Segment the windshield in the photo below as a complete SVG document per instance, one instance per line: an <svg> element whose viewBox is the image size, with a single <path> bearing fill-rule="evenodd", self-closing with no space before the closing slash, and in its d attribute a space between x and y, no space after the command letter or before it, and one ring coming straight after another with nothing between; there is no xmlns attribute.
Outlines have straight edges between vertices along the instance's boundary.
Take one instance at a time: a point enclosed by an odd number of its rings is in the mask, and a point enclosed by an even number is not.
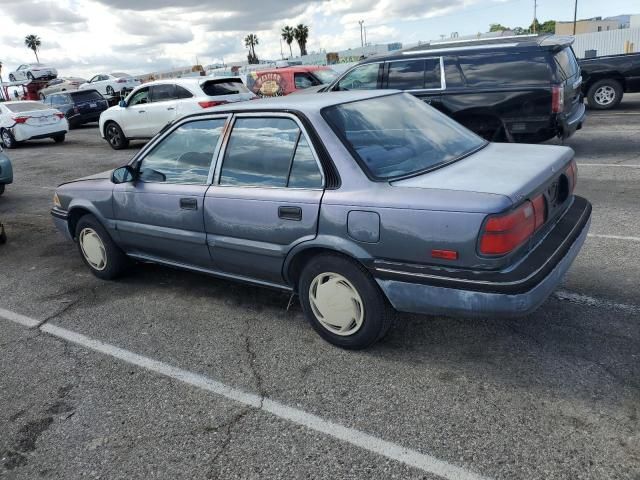
<svg viewBox="0 0 640 480"><path fill-rule="evenodd" d="M18 103L10 104L5 104L5 107L9 109L11 112L20 113L32 111L44 110L48 108L44 104L37 102L30 102L27 101Z"/></svg>
<svg viewBox="0 0 640 480"><path fill-rule="evenodd" d="M568 79L576 75L579 71L579 67L572 49L569 47L567 47L555 54L555 59L562 77L564 79Z"/></svg>
<svg viewBox="0 0 640 480"><path fill-rule="evenodd" d="M335 71L329 69L324 70L316 70L311 73L323 84L329 84L333 82L338 76Z"/></svg>
<svg viewBox="0 0 640 480"><path fill-rule="evenodd" d="M322 110L322 115L345 145L368 174L376 180L388 180L417 174L456 160L486 145L485 141L453 120L422 102L411 95L402 93L381 97L377 97L329 107Z"/></svg>
<svg viewBox="0 0 640 480"><path fill-rule="evenodd" d="M95 100L101 100L104 98L98 91L94 90L81 90L70 93L73 98L76 102L83 102Z"/></svg>

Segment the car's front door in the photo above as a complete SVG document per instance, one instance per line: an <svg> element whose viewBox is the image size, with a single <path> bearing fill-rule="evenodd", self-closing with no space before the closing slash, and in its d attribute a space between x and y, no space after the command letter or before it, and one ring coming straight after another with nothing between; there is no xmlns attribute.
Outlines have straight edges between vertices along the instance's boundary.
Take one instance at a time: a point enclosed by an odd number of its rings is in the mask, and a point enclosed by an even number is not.
<svg viewBox="0 0 640 480"><path fill-rule="evenodd" d="M205 196L205 227L214 269L242 277L248 277L272 283L282 283L282 268L285 257L294 245L316 237L320 204L323 191L323 178L317 156L302 125L292 114L249 114L236 115L232 129L225 142L224 153L216 168L215 182Z"/></svg>
<svg viewBox="0 0 640 480"><path fill-rule="evenodd" d="M193 119L179 125L164 136L143 155L136 165L138 172L135 181L115 185L113 195L114 215L121 244L128 253L138 256L186 265L210 267L210 257L205 235L203 205L205 194L210 184L211 166L227 117Z"/></svg>
<svg viewBox="0 0 640 480"><path fill-rule="evenodd" d="M160 84L150 86L150 102L146 108L146 113L147 119L144 134L150 137L156 134L166 125L176 118L176 90L174 84Z"/></svg>
<svg viewBox="0 0 640 480"><path fill-rule="evenodd" d="M148 125L148 108L150 104L149 87L143 87L136 91L127 102L127 106L121 110L120 114L119 123L127 138L147 138L153 136L148 133L150 129Z"/></svg>

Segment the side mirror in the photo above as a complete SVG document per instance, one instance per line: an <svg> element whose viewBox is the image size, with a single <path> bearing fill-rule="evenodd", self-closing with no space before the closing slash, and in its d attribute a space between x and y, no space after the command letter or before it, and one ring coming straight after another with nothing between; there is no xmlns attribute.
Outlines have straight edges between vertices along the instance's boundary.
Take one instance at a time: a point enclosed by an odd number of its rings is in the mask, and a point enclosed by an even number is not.
<svg viewBox="0 0 640 480"><path fill-rule="evenodd" d="M135 177L135 172L134 168L130 165L127 165L117 168L112 172L111 179L112 183L116 184L127 183L133 181Z"/></svg>
<svg viewBox="0 0 640 480"><path fill-rule="evenodd" d="M118 104L120 106L118 107L126 108L127 106L127 105L124 99L121 99Z"/></svg>

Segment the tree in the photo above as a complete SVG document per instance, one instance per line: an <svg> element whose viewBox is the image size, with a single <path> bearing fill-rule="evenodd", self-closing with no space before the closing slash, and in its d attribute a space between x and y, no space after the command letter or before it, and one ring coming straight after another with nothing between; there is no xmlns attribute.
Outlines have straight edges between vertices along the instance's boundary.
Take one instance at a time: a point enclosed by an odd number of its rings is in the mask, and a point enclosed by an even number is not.
<svg viewBox="0 0 640 480"><path fill-rule="evenodd" d="M290 58L292 58L293 57L291 45L295 38L294 30L295 29L289 26L284 26L281 31L281 35L283 39L288 45L290 49Z"/></svg>
<svg viewBox="0 0 640 480"><path fill-rule="evenodd" d="M248 60L250 64L255 64L259 63L258 57L255 52L255 46L259 44L258 36L254 34L248 34L244 39L245 47L249 48Z"/></svg>
<svg viewBox="0 0 640 480"><path fill-rule="evenodd" d="M556 24L555 20L548 20L539 25L539 33L551 33L551 34L555 33L555 28Z"/></svg>
<svg viewBox="0 0 640 480"><path fill-rule="evenodd" d="M498 23L492 23L491 25L490 23L490 27L489 31L491 32L495 32L500 31L510 30L510 28L504 26Z"/></svg>
<svg viewBox="0 0 640 480"><path fill-rule="evenodd" d="M294 36L300 48L301 56L307 55L306 45L309 34L309 28L303 24L299 24L294 30Z"/></svg>
<svg viewBox="0 0 640 480"><path fill-rule="evenodd" d="M24 40L25 46L33 51L36 57L37 63L39 63L37 52L38 51L40 46L41 46L41 42L40 38L36 35L27 35Z"/></svg>

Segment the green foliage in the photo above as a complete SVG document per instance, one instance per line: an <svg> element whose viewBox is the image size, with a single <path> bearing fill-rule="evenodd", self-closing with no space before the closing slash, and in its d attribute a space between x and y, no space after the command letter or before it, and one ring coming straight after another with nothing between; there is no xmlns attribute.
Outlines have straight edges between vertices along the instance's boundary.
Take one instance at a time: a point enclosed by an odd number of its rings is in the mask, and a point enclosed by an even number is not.
<svg viewBox="0 0 640 480"><path fill-rule="evenodd" d="M33 51L36 57L37 62L39 63L39 61L37 53L38 50L41 45L41 39L36 35L27 35L24 40L25 46Z"/></svg>
<svg viewBox="0 0 640 480"><path fill-rule="evenodd" d="M300 24L294 28L294 36L300 48L301 56L307 55L306 44L308 39L309 33L309 27L302 24Z"/></svg>
<svg viewBox="0 0 640 480"><path fill-rule="evenodd" d="M288 45L290 49L290 58L292 58L293 57L291 45L295 38L294 28L293 27L287 25L287 26L283 27L281 31L281 35L282 37Z"/></svg>

